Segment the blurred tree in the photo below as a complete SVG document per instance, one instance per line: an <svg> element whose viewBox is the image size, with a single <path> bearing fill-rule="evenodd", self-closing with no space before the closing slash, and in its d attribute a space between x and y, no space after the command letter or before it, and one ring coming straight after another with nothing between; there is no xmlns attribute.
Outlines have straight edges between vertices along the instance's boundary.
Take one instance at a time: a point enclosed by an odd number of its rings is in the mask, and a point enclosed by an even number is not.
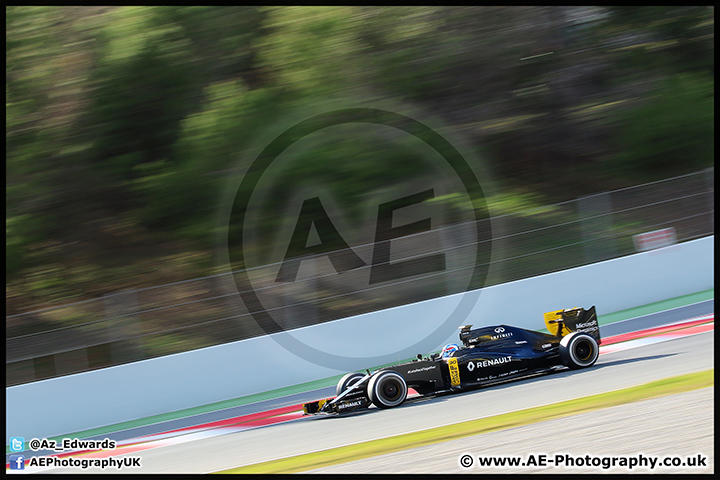
<svg viewBox="0 0 720 480"><path fill-rule="evenodd" d="M350 92L366 83L364 72L369 66L363 60L362 47L357 38L357 32L361 26L356 15L356 7L275 7L266 11L267 19L263 27L267 34L259 38L257 46L258 65L266 74L267 83L290 91L297 96L330 95Z"/></svg>
<svg viewBox="0 0 720 480"><path fill-rule="evenodd" d="M118 208L138 208L140 222L149 227L173 228L190 223L199 204L212 209L213 199L207 199L202 178L214 168L226 168L233 155L225 156L223 165L219 167L216 154L218 147L226 154L240 151L227 145L237 138L238 124L230 119L242 117L243 110L238 103L232 103L229 108L239 108L212 125L220 130L198 134L195 112L210 104L210 111L218 111L217 102L243 100L242 90L234 91L235 99L230 99L221 85L243 84L242 79L257 81L258 75L254 68L252 42L259 35L263 13L254 8L155 7L117 10L117 19L104 32L106 45L102 65L97 69L95 103L91 112L96 164L113 173L116 183L123 186L122 195L131 199L129 206L112 199ZM205 149L194 148L186 152L187 140L181 131L191 126L193 136L208 134L197 143ZM228 136L218 140L218 131L225 131Z"/></svg>
<svg viewBox="0 0 720 480"><path fill-rule="evenodd" d="M260 87L264 82L261 71L256 65L256 41L267 33L265 27L267 11L258 7L197 7L158 7L154 13L160 23L172 23L179 26L184 36L189 40L193 58L193 66L203 78L203 87L217 80L241 79L252 88Z"/></svg>
<svg viewBox="0 0 720 480"><path fill-rule="evenodd" d="M198 75L192 68L188 43L177 25L163 23L154 15L155 11L146 12L144 8L123 8L115 11L116 20L102 33L107 37L104 50L91 80L94 88L93 103L89 110L89 128L93 142L92 161L112 176L117 183L133 178L134 167L141 164L167 159L177 138L181 120L191 111L197 90L200 86Z"/></svg>
<svg viewBox="0 0 720 480"><path fill-rule="evenodd" d="M91 63L86 54L91 38L87 29L88 16L101 15L106 9L93 7L84 12L77 8L31 7L10 6L6 8L6 127L7 201L8 243L14 247L6 253L11 254L27 268L37 260L37 253L32 254L27 245L37 242L45 242L77 225L78 211L72 212L82 196L82 166L78 161L78 153L85 148L84 139L75 129L76 123L86 105L86 96L83 87ZM17 261L8 273L12 273L19 264Z"/></svg>
<svg viewBox="0 0 720 480"><path fill-rule="evenodd" d="M714 88L712 80L701 74L679 74L663 80L654 91L653 95L636 108L622 112L618 117L617 153L612 162L612 168L616 171L631 175L637 179L661 178L685 172L689 169L701 169L714 164Z"/></svg>
<svg viewBox="0 0 720 480"><path fill-rule="evenodd" d="M714 7L373 7L44 7L6 6L6 249L8 278L22 279L34 264L77 264L93 273L67 276L83 295L93 294L85 286L122 289L122 278L157 284L165 279L149 277L133 264L126 275L97 265L134 257L133 247L149 245L148 256L158 256L181 238L205 252L210 251L211 216L230 169L279 113L326 98L385 98L405 100L428 111L479 146L489 146L489 166L507 184L552 194L557 177L573 178L582 167L585 193L593 178L614 177L616 183L641 180L659 172L681 172L710 165L713 153ZM372 171L361 139L350 139L305 154L302 172L321 172L328 160L339 154L355 159L333 165L338 187L351 199L380 184L392 174L413 172L412 158L403 149L388 153L398 163L379 165ZM113 281L97 282L101 274Z"/></svg>
<svg viewBox="0 0 720 480"><path fill-rule="evenodd" d="M691 72L714 73L714 8L710 6L663 6L657 7L616 6L608 8L608 14L598 26L598 39L614 46L616 61L624 67L621 73L642 72L647 75L649 68L658 73L670 72L674 73Z"/></svg>

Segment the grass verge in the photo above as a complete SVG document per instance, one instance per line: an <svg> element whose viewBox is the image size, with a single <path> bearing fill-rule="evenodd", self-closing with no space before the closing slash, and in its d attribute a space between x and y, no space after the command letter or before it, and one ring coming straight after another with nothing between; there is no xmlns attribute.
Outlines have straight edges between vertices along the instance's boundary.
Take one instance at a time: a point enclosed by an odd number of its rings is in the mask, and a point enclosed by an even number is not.
<svg viewBox="0 0 720 480"><path fill-rule="evenodd" d="M669 378L633 387L509 413L380 439L332 449L306 454L226 470L216 473L294 473L353 461L369 457L476 435L577 414L608 407L714 386L714 369L706 371Z"/></svg>

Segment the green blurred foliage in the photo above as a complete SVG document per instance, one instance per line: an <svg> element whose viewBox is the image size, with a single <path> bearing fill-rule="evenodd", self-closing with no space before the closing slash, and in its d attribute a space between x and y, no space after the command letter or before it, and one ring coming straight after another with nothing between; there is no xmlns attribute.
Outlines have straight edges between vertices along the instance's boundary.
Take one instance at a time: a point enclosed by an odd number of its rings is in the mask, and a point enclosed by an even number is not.
<svg viewBox="0 0 720 480"><path fill-rule="evenodd" d="M32 268L61 264L67 273L87 264L113 278L114 263L126 263L115 283L94 282L65 273L63 286L53 282L53 300L63 297L54 290L65 288L66 298L170 281L160 265L173 265L178 255L207 260L214 240L215 216L230 175L279 117L326 99L410 101L471 141L470 149L486 152L483 160L506 191L532 192L533 202L563 200L578 194L571 186L558 194L553 181L583 174L583 194L594 186L604 190L609 166L617 180L612 186L713 165L714 8L710 7L247 7L42 7L6 6L6 276L14 293L12 310L38 308L51 299L35 288L31 296L23 282ZM350 139L307 152L301 163L303 175L333 174L340 196L351 204L369 190L382 188L387 176L412 173L417 166L407 151L379 145L392 160L376 166L361 139ZM138 251L153 264L126 270ZM325 167L337 154L351 160ZM439 200L456 209L456 199L451 195ZM60 279L58 268L44 274ZM297 178L289 175L280 186Z"/></svg>
<svg viewBox="0 0 720 480"><path fill-rule="evenodd" d="M654 172L659 179L672 173L681 173L693 169L701 169L714 163L714 87L712 79L698 74L679 74L663 79L648 99L640 105L618 115L619 131L617 136L618 154L610 163L613 170L639 178L646 178Z"/></svg>
<svg viewBox="0 0 720 480"><path fill-rule="evenodd" d="M273 7L267 11L267 20L265 24L268 34L260 38L257 43L258 55L258 67L265 71L270 83L301 97L332 94L350 91L356 86L364 83L364 66L361 62L362 56L362 44L357 40L358 23L354 16L355 7Z"/></svg>
<svg viewBox="0 0 720 480"><path fill-rule="evenodd" d="M622 33L629 36L642 36L645 40L640 51L644 57L641 61L648 66L652 65L664 71L676 72L699 71L706 73L714 73L714 28L713 9L706 6L660 6L656 7L616 6L609 8L608 23L612 25L614 33Z"/></svg>

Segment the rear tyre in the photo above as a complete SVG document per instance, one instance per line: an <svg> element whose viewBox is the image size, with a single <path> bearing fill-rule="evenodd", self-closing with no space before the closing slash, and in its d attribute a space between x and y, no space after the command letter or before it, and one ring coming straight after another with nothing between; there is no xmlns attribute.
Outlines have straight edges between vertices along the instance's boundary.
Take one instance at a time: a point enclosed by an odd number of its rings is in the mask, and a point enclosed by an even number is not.
<svg viewBox="0 0 720 480"><path fill-rule="evenodd" d="M592 366L597 361L599 354L599 347L595 339L590 334L573 332L563 337L560 343L559 351L563 364L572 369L586 368Z"/></svg>
<svg viewBox="0 0 720 480"><path fill-rule="evenodd" d="M340 379L336 387L336 396L340 395L343 392L349 387L356 383L366 375L359 373L348 373Z"/></svg>
<svg viewBox="0 0 720 480"><path fill-rule="evenodd" d="M405 380L401 375L394 371L387 370L378 373L370 378L368 386L368 392L371 402L379 408L390 408L398 406L404 401L407 396L408 389Z"/></svg>

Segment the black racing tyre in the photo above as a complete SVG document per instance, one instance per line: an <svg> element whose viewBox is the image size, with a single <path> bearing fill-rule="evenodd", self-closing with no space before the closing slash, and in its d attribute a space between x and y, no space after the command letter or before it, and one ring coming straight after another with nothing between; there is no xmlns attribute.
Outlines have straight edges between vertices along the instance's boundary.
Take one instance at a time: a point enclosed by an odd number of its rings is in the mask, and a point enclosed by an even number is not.
<svg viewBox="0 0 720 480"><path fill-rule="evenodd" d="M404 401L407 396L408 389L404 379L398 372L387 370L378 373L370 378L368 385L368 391L369 397L373 404L380 408L390 408L398 406Z"/></svg>
<svg viewBox="0 0 720 480"><path fill-rule="evenodd" d="M563 364L572 369L586 368L592 366L597 360L599 356L599 347L595 338L588 334L577 332L572 332L561 339L559 351Z"/></svg>
<svg viewBox="0 0 720 480"><path fill-rule="evenodd" d="M341 394L343 392L349 387L354 384L366 375L355 372L357 373L349 373L342 377L339 381L336 387L336 396Z"/></svg>

